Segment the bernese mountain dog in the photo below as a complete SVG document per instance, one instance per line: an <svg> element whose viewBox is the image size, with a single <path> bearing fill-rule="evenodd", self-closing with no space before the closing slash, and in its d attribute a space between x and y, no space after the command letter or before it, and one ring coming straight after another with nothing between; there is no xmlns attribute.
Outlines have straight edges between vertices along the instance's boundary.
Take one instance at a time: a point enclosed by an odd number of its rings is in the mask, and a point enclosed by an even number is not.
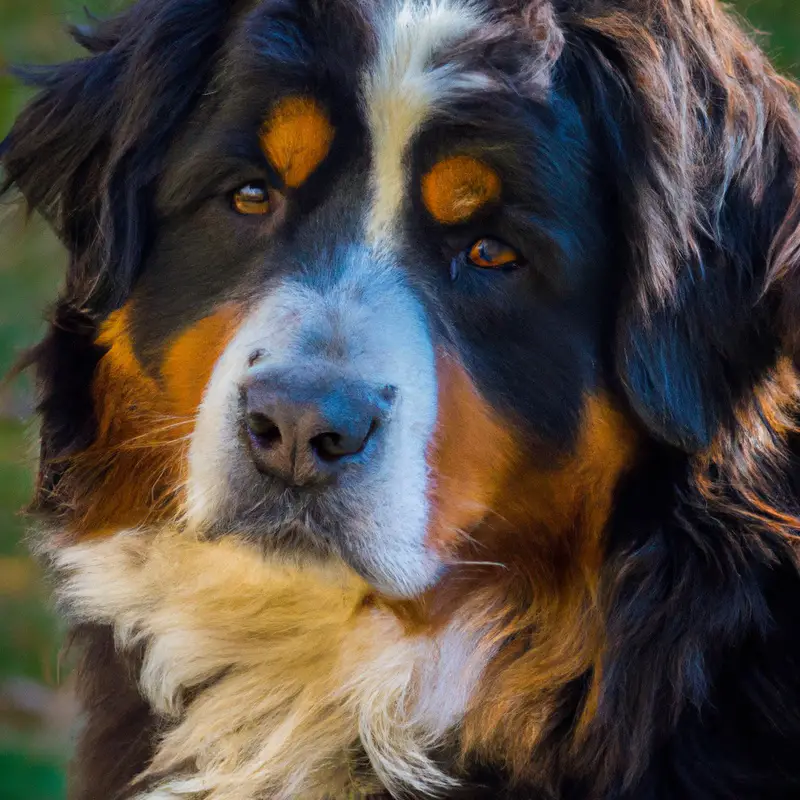
<svg viewBox="0 0 800 800"><path fill-rule="evenodd" d="M6 181L51 222L71 256L46 337L30 356L40 390L41 458L35 502L36 548L52 571L58 606L71 627L83 716L71 777L73 800L337 800L360 797L562 800L785 800L800 798L800 121L797 86L779 76L718 0L141 0L117 17L74 30L84 58L23 73L39 90L1 146Z"/></svg>

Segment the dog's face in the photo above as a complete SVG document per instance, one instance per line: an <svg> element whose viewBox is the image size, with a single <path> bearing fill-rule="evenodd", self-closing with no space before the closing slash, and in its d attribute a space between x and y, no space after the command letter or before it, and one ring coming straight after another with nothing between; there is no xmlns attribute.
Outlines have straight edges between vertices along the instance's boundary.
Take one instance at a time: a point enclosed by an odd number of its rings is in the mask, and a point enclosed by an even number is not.
<svg viewBox="0 0 800 800"><path fill-rule="evenodd" d="M43 448L36 505L51 525L44 546L65 583L60 594L73 621L111 627L149 707L176 724L161 738L146 777L159 783L146 797L215 793L221 796L349 797L367 756L366 785L420 796L452 782L428 756L465 767L493 764L549 796L567 790L561 777L587 778L586 796L632 791L653 754L669 748L663 725L706 710L723 641L739 654L744 634L774 625L754 572L795 560L800 241L800 147L791 92L715 0L140 0L127 13L78 36L90 57L34 74L43 89L0 147L8 177L52 221L72 259L48 335L32 356L40 381ZM83 749L115 754L102 713ZM88 672L80 676L88 700L108 695Z"/></svg>
<svg viewBox="0 0 800 800"><path fill-rule="evenodd" d="M416 595L465 562L560 562L585 573L599 563L595 549L619 478L647 437L691 453L706 448L777 354L793 298L781 295L773 263L792 251L792 237L774 238L789 179L773 167L789 157L778 148L746 170L726 143L757 137L712 114L701 137L674 108L712 108L658 61L625 42L611 12L583 17L571 3L448 0L444 2L264 2L238 5L208 0L188 20L182 0L157 6L145 1L87 42L95 57L66 67L6 140L4 162L33 205L49 214L72 251L72 263L52 334L36 356L45 382L41 506L59 513L68 531L83 538L177 517L207 536L235 535L294 557L342 558L380 590L393 595ZM708 5L724 37L745 51L741 34Z"/></svg>
<svg viewBox="0 0 800 800"><path fill-rule="evenodd" d="M124 347L152 395L163 395L164 413L197 418L188 439L185 502L189 521L210 535L243 534L264 546L295 553L338 554L377 587L392 594L415 594L435 581L466 534L504 510L513 475L534 467L552 470L576 448L589 397L601 390L603 341L614 274L602 225L602 190L576 106L551 95L543 43L472 4L381 5L343 23L338 8L300 18L268 3L237 21L202 103L171 147L158 183L152 244L139 279L125 305L103 324L111 361ZM114 405L131 376L122 376L98 402Z"/></svg>

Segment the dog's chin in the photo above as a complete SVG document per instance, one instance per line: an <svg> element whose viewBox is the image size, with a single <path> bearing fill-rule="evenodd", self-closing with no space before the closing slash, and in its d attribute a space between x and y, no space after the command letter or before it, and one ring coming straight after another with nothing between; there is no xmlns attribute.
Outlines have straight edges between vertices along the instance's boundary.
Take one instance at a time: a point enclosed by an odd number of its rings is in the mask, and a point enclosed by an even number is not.
<svg viewBox="0 0 800 800"><path fill-rule="evenodd" d="M401 547L370 530L367 520L347 517L328 503L306 497L299 502L290 490L275 496L268 508L253 509L249 513L226 517L204 527L204 533L207 538L235 537L261 553L264 558L275 559L300 568L305 565L328 566L335 570L348 568L369 584L377 593L390 598L411 598L424 592L436 583L443 571L443 565L438 557L425 546L423 533L418 546Z"/></svg>

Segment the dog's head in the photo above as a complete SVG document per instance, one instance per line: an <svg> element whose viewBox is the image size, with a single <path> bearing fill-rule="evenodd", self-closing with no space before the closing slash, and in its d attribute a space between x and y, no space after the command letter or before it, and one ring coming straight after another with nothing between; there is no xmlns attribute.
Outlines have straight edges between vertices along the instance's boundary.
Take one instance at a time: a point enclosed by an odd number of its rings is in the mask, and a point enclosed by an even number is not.
<svg viewBox="0 0 800 800"><path fill-rule="evenodd" d="M465 561L510 561L520 552L550 562L579 560L587 530L601 532L620 476L647 445L689 455L705 450L734 419L738 401L796 344L785 334L798 300L788 289L800 256L796 183L800 151L786 87L711 0L686 5L668 0L292 1L142 0L130 12L79 37L90 57L32 76L43 88L2 146L8 177L53 221L72 257L50 335L36 353L42 382L43 444L38 504L79 538L177 517L208 536L235 534L285 554L341 557L383 593L416 595Z"/></svg>

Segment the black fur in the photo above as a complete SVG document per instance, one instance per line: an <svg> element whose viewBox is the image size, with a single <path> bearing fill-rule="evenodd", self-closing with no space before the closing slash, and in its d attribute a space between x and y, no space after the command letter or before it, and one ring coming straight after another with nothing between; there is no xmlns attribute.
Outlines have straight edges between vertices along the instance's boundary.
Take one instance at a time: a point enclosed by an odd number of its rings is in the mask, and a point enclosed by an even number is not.
<svg viewBox="0 0 800 800"><path fill-rule="evenodd" d="M112 630L92 625L82 625L72 632L72 646L80 652L80 661L76 670L77 693L84 716L69 781L69 800L115 800L130 796L128 787L149 762L154 752L154 743L163 723L155 717L137 689L136 679L139 657L117 653Z"/></svg>

